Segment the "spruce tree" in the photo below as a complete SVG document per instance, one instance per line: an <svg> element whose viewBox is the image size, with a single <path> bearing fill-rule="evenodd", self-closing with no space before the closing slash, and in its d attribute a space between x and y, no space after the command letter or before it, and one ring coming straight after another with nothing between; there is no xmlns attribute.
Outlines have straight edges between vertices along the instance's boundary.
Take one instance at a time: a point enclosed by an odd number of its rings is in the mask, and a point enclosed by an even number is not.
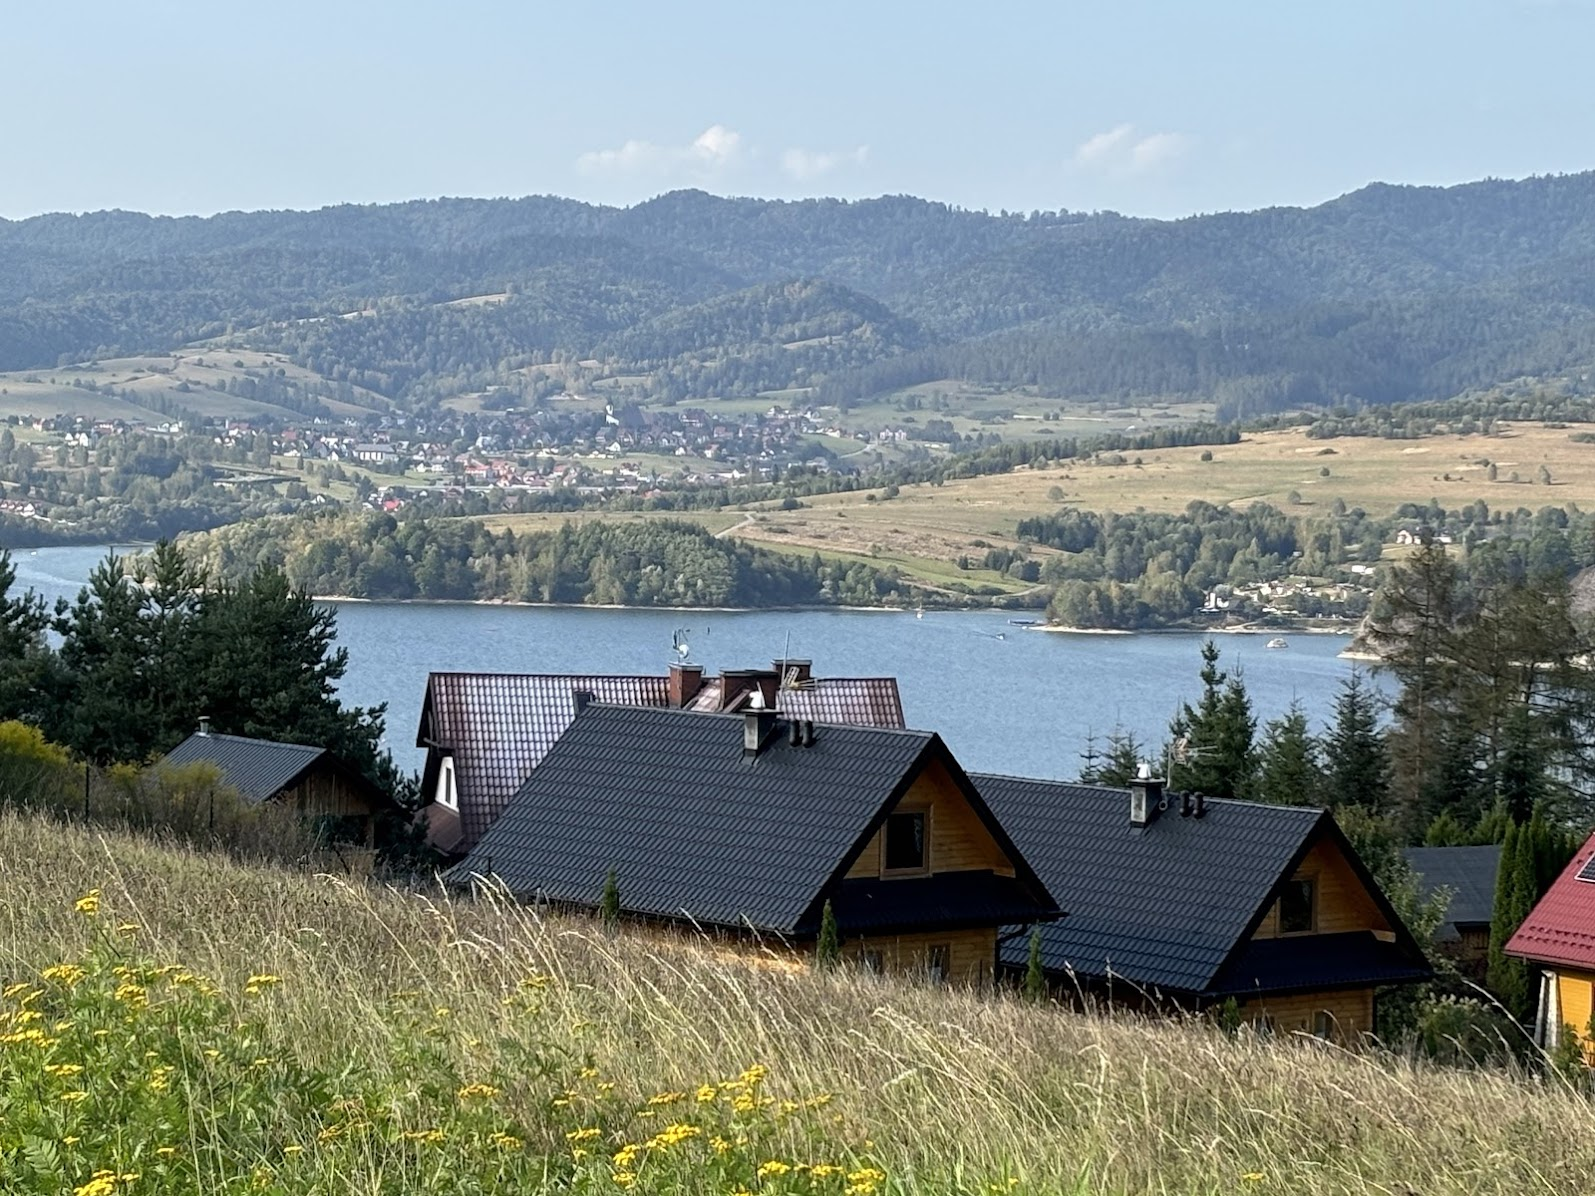
<svg viewBox="0 0 1595 1196"><path fill-rule="evenodd" d="M839 965L841 957L841 944L838 926L830 900L828 898L823 906L821 923L816 946L815 958L816 966L823 970L831 970Z"/></svg>
<svg viewBox="0 0 1595 1196"><path fill-rule="evenodd" d="M606 933L613 934L618 930L621 914L621 908L617 872L612 868L607 872L599 906L599 919Z"/></svg>
<svg viewBox="0 0 1595 1196"><path fill-rule="evenodd" d="M1528 971L1524 961L1505 954L1504 947L1529 913L1537 899L1533 845L1527 828L1511 824L1502 848L1491 924L1486 984L1514 1018L1523 1022L1531 1011Z"/></svg>
<svg viewBox="0 0 1595 1196"><path fill-rule="evenodd" d="M1389 809L1390 773L1388 753L1379 726L1379 696L1360 670L1355 670L1343 681L1335 705L1334 716L1323 742L1324 772L1323 801L1331 810L1358 804L1378 814Z"/></svg>
<svg viewBox="0 0 1595 1196"><path fill-rule="evenodd" d="M1243 680L1237 675L1231 676L1218 668L1219 649L1211 638L1203 643L1200 677L1204 688L1196 708L1186 703L1169 727L1175 743L1177 767L1171 769L1170 786L1221 798L1248 797L1254 785L1256 763L1253 744L1256 724Z"/></svg>
<svg viewBox="0 0 1595 1196"><path fill-rule="evenodd" d="M1047 995L1048 986L1042 962L1041 947L1041 931L1035 928L1030 936L1027 962L1022 991L1025 998L1034 1001L1044 1000Z"/></svg>
<svg viewBox="0 0 1595 1196"><path fill-rule="evenodd" d="M1318 744L1309 732L1307 719L1298 702L1293 702L1287 713L1266 725L1260 757L1257 796L1261 801L1283 805L1316 805L1320 803L1323 778L1318 759Z"/></svg>

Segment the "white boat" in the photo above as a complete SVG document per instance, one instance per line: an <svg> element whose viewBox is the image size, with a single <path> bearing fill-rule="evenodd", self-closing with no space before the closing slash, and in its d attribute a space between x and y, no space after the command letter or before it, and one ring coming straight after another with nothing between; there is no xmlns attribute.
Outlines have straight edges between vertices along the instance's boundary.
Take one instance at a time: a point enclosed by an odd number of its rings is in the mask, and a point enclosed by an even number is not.
<svg viewBox="0 0 1595 1196"><path fill-rule="evenodd" d="M1284 649L1288 648L1288 643L1284 638L1276 637L1269 640L1265 646L1269 649Z"/></svg>

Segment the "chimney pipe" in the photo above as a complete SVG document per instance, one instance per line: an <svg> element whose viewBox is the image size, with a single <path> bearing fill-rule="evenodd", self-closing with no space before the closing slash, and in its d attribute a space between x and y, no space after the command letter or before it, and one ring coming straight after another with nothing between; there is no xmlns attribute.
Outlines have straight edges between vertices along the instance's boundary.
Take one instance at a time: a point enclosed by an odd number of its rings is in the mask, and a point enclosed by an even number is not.
<svg viewBox="0 0 1595 1196"><path fill-rule="evenodd" d="M211 724L208 716L201 716L198 720L197 735L204 737L208 737L211 732L210 728Z"/></svg>
<svg viewBox="0 0 1595 1196"><path fill-rule="evenodd" d="M800 722L796 719L792 719L790 723L789 732L789 742L791 747L797 747L801 745L802 739L802 731Z"/></svg>
<svg viewBox="0 0 1595 1196"><path fill-rule="evenodd" d="M1199 818L1203 817L1205 810L1205 795L1199 792L1195 796L1194 813L1194 817Z"/></svg>
<svg viewBox="0 0 1595 1196"><path fill-rule="evenodd" d="M745 758L750 760L758 756L775 725L776 712L768 707L763 700L762 692L755 690L743 714L744 730L743 753Z"/></svg>
<svg viewBox="0 0 1595 1196"><path fill-rule="evenodd" d="M1163 780L1152 776L1151 765L1143 760L1138 767L1137 774L1129 783L1130 806L1130 821L1133 826L1144 827L1150 824L1157 816L1163 800Z"/></svg>
<svg viewBox="0 0 1595 1196"><path fill-rule="evenodd" d="M593 701L595 696L591 691L583 690L573 690L572 695L574 709L577 714L584 712Z"/></svg>
<svg viewBox="0 0 1595 1196"><path fill-rule="evenodd" d="M1181 817L1190 817L1193 811L1192 806L1192 794L1188 791L1182 791L1181 796Z"/></svg>
<svg viewBox="0 0 1595 1196"><path fill-rule="evenodd" d="M815 723L811 720L804 720L802 724L802 745L806 747L812 747L815 742Z"/></svg>

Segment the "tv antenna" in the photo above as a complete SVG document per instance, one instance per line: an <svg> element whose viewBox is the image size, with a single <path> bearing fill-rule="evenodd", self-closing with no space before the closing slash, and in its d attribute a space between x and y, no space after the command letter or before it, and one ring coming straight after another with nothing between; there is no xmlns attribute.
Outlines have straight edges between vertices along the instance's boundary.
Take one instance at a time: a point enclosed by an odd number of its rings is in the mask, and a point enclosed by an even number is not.
<svg viewBox="0 0 1595 1196"><path fill-rule="evenodd" d="M672 635L672 650L677 662L683 664L688 664L691 650L688 638L689 633L687 629L676 629Z"/></svg>

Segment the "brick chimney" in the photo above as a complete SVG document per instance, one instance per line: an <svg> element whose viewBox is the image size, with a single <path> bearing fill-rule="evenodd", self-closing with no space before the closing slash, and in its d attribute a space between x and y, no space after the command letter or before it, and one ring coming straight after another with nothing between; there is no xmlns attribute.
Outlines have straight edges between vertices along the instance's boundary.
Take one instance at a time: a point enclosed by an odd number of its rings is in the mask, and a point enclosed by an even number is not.
<svg viewBox="0 0 1595 1196"><path fill-rule="evenodd" d="M1158 816L1163 799L1163 779L1153 777L1150 764L1144 761L1138 767L1137 775L1129 782L1130 806L1130 821L1133 826L1146 827Z"/></svg>
<svg viewBox="0 0 1595 1196"><path fill-rule="evenodd" d="M695 697L702 685L704 669L702 665L679 662L670 664L667 687L669 705L675 708L683 708Z"/></svg>
<svg viewBox="0 0 1595 1196"><path fill-rule="evenodd" d="M772 662L772 666L783 681L789 671L795 672L795 681L802 684L812 679L812 661L807 659L789 659L777 659Z"/></svg>
<svg viewBox="0 0 1595 1196"><path fill-rule="evenodd" d="M721 673L721 710L734 709L743 695L757 692L761 694L765 708L772 710L775 708L780 675L773 669L727 670Z"/></svg>

